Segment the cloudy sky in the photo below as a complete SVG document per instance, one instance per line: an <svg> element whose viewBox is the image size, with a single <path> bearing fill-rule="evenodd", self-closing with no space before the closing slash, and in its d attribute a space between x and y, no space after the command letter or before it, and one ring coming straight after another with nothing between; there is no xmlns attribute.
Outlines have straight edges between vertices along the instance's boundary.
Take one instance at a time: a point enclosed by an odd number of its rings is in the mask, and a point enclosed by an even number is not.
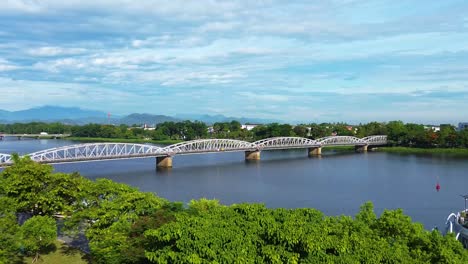
<svg viewBox="0 0 468 264"><path fill-rule="evenodd" d="M0 8L0 109L17 110L46 105L75 106L119 114L142 112L171 115L185 113L273 118L288 121L338 121L359 122L396 120L433 123L468 121L468 0L368 0L313 0L303 1L257 0L219 1L211 0L1 0Z"/></svg>

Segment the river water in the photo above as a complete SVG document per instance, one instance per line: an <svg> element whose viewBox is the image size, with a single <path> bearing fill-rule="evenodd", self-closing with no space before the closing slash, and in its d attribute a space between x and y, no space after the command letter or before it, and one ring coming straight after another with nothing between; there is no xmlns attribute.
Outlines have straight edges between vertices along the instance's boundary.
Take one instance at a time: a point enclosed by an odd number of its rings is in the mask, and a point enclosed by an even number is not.
<svg viewBox="0 0 468 264"><path fill-rule="evenodd" d="M451 157L404 155L374 152L362 153L325 151L321 157L308 158L305 150L263 151L260 162L244 162L244 153L219 153L196 155L176 156L173 160L174 168L166 170L155 170L155 158L75 163L54 165L56 171L67 172L77 171L82 175L91 179L106 178L136 187L142 191L151 192L173 201L187 202L193 199L206 198L217 199L224 204L247 202L263 203L272 208L277 207L295 208L306 207L316 208L328 215L355 215L363 202L372 201L378 216L385 208L390 209L400 208L415 221L422 222L427 230L437 226L441 229L445 228L445 220L449 213L464 208L464 201L459 195L468 193L468 159ZM78 143L66 140L15 140L10 138L0 142L0 153L14 153L27 154L35 151ZM441 190L437 192L435 186L440 182Z"/></svg>

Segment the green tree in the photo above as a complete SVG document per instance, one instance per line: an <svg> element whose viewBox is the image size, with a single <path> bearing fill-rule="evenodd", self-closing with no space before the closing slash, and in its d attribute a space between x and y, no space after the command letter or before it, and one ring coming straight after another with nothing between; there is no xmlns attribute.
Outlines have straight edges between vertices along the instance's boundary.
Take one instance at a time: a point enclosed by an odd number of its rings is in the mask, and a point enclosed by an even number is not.
<svg viewBox="0 0 468 264"><path fill-rule="evenodd" d="M309 133L308 127L307 127L304 125L296 125L298 126L294 126L293 131L296 136L303 137L307 137L308 135L308 131Z"/></svg>
<svg viewBox="0 0 468 264"><path fill-rule="evenodd" d="M42 165L32 161L29 157L19 158L18 155L13 155L14 164L4 170L0 176L3 185L2 192L6 197L10 197L16 201L18 212L23 212L30 213L34 215L53 215L58 213L63 214L71 213L78 199L82 194L82 190L83 182L88 181L77 174L53 173L53 167L49 165Z"/></svg>
<svg viewBox="0 0 468 264"><path fill-rule="evenodd" d="M0 196L0 259L0 263L6 263L19 261L19 249L21 244L20 237L20 227L17 222L16 215L16 205L13 199ZM1 189L1 183L0 186Z"/></svg>
<svg viewBox="0 0 468 264"><path fill-rule="evenodd" d="M398 145L406 142L407 141L406 137L407 131L405 126L403 122L401 121L390 121L387 125L386 127L388 139L390 144L396 144Z"/></svg>
<svg viewBox="0 0 468 264"><path fill-rule="evenodd" d="M55 220L53 218L46 216L34 216L27 220L21 227L22 238L22 242L24 249L28 255L34 256L33 263L39 259L40 253L44 251L53 246L57 238L57 228Z"/></svg>

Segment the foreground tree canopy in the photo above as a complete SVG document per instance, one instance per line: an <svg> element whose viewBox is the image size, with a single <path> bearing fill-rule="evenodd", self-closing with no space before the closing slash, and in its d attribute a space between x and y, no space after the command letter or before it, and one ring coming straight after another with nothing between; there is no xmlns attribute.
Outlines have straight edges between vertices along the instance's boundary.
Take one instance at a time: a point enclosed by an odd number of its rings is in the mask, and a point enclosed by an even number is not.
<svg viewBox="0 0 468 264"><path fill-rule="evenodd" d="M168 201L149 193L144 193L126 185L103 179L91 181L76 174L54 173L51 166L37 164L28 159L15 157L15 164L5 169L0 176L0 263L14 263L24 255L31 255L39 259L40 253L56 238L54 218L61 217L59 223L70 235L84 233L89 242L90 253L93 263L468 263L468 253L452 235L442 236L438 231L426 231L421 224L414 222L400 210L386 210L377 218L370 202L363 204L360 211L354 218L349 216L329 217L314 209L270 209L261 204L238 204L229 206L221 205L215 200L205 200L192 201L187 205Z"/></svg>

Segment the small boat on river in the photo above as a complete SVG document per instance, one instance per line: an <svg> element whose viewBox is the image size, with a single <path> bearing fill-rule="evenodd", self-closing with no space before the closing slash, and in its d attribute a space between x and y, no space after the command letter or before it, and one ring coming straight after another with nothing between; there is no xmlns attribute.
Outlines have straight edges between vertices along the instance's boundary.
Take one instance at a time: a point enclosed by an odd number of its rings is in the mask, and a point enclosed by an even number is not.
<svg viewBox="0 0 468 264"><path fill-rule="evenodd" d="M455 233L456 237L456 239L460 241L463 245L464 247L468 249L468 212L467 205L468 195L462 195L465 201L465 209L459 212L455 213L451 213L448 217L446 223L447 227L446 232L449 233Z"/></svg>

